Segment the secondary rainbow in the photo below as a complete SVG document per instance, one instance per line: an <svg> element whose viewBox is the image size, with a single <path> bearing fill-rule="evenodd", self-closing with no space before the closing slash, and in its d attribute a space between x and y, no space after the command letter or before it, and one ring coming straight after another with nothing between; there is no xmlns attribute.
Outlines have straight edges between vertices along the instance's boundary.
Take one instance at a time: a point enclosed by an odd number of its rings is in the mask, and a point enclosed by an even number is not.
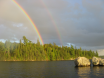
<svg viewBox="0 0 104 78"><path fill-rule="evenodd" d="M43 1L44 0L40 0L43 5L45 8L53 24L53 26L54 26L56 31L61 44L62 45L63 45L62 40L62 38L60 34L60 31L59 31L55 21L54 20L54 19L51 13L48 8Z"/></svg>
<svg viewBox="0 0 104 78"><path fill-rule="evenodd" d="M37 28L35 24L26 11L14 0L12 0L22 11L27 17L31 23L34 27L36 32L38 35L40 41L43 46L44 44L44 43L40 34L38 29Z"/></svg>

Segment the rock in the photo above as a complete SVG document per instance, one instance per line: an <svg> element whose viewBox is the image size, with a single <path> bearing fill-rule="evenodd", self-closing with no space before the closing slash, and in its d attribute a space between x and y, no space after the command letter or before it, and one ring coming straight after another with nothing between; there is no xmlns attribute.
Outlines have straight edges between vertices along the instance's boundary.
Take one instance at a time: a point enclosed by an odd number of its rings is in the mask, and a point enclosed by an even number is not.
<svg viewBox="0 0 104 78"><path fill-rule="evenodd" d="M99 63L101 59L102 58L93 57L92 60L92 64L95 65L99 65Z"/></svg>
<svg viewBox="0 0 104 78"><path fill-rule="evenodd" d="M79 57L74 60L76 66L90 66L90 60L85 57Z"/></svg>
<svg viewBox="0 0 104 78"><path fill-rule="evenodd" d="M102 59L99 61L99 65L103 66L104 64L104 59Z"/></svg>

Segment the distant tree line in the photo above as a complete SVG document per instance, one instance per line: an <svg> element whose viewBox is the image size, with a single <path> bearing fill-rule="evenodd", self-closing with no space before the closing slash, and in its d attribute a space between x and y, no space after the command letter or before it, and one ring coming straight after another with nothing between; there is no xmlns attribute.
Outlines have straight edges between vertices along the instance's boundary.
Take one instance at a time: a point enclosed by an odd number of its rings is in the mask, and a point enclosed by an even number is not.
<svg viewBox="0 0 104 78"><path fill-rule="evenodd" d="M74 48L72 44L71 47L64 46L60 47L55 44L56 43L51 44L51 43L49 44L47 44L41 45L38 39L37 42L38 43L33 43L24 36L23 37L22 42L21 39L19 43L13 42L15 43L13 43L8 40L5 43L1 42L0 43L0 61L46 61L61 60L68 60L73 59L79 56L83 56L88 58L92 58L93 56L97 56L98 58L98 54L97 50L96 52L89 50L90 51L84 50L82 50L81 47L78 49L76 47Z"/></svg>

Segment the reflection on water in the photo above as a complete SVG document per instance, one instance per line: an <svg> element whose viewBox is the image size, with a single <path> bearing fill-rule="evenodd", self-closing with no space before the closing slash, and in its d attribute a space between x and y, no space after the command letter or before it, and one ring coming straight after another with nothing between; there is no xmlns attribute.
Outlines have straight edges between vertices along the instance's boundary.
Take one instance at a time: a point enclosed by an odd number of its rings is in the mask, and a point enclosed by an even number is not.
<svg viewBox="0 0 104 78"><path fill-rule="evenodd" d="M104 66L90 66L92 67L88 66L90 67L75 67L76 72L79 78L93 78L91 77L96 78L104 78Z"/></svg>
<svg viewBox="0 0 104 78"><path fill-rule="evenodd" d="M97 77L102 78L100 77L104 78L104 66L94 66L92 72L93 72L93 76L94 75Z"/></svg>
<svg viewBox="0 0 104 78"><path fill-rule="evenodd" d="M100 66L99 68L99 66L83 67L75 67L74 62L75 61L51 61L47 62L0 62L0 78L104 78L104 66Z"/></svg>
<svg viewBox="0 0 104 78"><path fill-rule="evenodd" d="M90 67L91 66L87 67L76 67L78 76L80 77L78 78L89 78L90 72L91 72Z"/></svg>
<svg viewBox="0 0 104 78"><path fill-rule="evenodd" d="M93 74L97 76L101 75L100 74L100 70L99 66L94 66L93 69Z"/></svg>

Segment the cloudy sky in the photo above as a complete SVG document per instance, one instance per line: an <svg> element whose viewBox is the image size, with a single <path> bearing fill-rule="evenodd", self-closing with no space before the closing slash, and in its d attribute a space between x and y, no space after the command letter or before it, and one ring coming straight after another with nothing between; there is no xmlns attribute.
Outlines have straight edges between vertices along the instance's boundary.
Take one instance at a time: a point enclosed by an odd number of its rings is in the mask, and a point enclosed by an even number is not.
<svg viewBox="0 0 104 78"><path fill-rule="evenodd" d="M100 55L104 55L104 0L16 0L19 4L28 14L36 25L40 33L44 43L51 43L55 42L58 45L70 46L70 44L71 44L78 47L76 48L82 47L82 49L93 50L98 50L99 54ZM29 20L20 8L11 0L0 0L0 41L4 41L8 39L12 41L17 41L20 39L22 39L22 36L26 36L28 40L29 39L34 42L36 42L38 38L38 36L33 26Z"/></svg>

